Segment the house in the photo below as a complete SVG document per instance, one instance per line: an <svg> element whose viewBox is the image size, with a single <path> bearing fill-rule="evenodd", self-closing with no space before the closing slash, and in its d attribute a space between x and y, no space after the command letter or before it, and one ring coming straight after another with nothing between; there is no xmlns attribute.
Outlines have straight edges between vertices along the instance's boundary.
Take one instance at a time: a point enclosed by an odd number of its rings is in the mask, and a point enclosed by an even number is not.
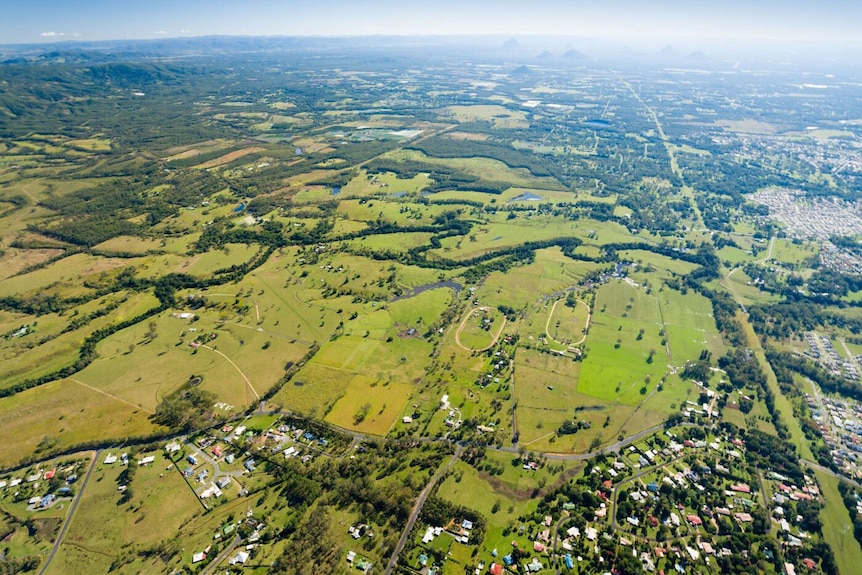
<svg viewBox="0 0 862 575"><path fill-rule="evenodd" d="M750 494L751 490L749 486L744 484L735 484L730 487L731 491L735 491L736 492Z"/></svg>
<svg viewBox="0 0 862 575"><path fill-rule="evenodd" d="M138 461L138 465L140 466L144 466L152 463L155 461L155 457L151 455L152 456L147 456Z"/></svg>
<svg viewBox="0 0 862 575"><path fill-rule="evenodd" d="M222 495L222 491L214 484L211 483L210 487L209 487L200 494L200 499L205 499L211 497L219 497Z"/></svg>
<svg viewBox="0 0 862 575"><path fill-rule="evenodd" d="M740 512L734 514L734 516L739 522L744 523L752 522L753 520L752 516L748 513Z"/></svg>
<svg viewBox="0 0 862 575"><path fill-rule="evenodd" d="M546 548L544 544L539 541L535 541L537 542L534 542L533 548L535 552L540 553L544 552Z"/></svg>
<svg viewBox="0 0 862 575"><path fill-rule="evenodd" d="M48 507L56 500L56 496L53 494L48 494L41 498L39 505L43 509Z"/></svg>
<svg viewBox="0 0 862 575"><path fill-rule="evenodd" d="M528 572L535 573L541 571L543 567L542 563L536 558L534 557L531 563L527 564L526 567Z"/></svg>
<svg viewBox="0 0 862 575"><path fill-rule="evenodd" d="M117 456L109 453L106 457L104 461L104 464L109 465L116 463L116 462L118 458Z"/></svg>
<svg viewBox="0 0 862 575"><path fill-rule="evenodd" d="M219 489L223 489L229 485L231 481L230 477L226 476L225 476L216 481L216 484Z"/></svg>
<svg viewBox="0 0 862 575"><path fill-rule="evenodd" d="M490 575L502 575L503 571L503 566L497 563L492 563L489 570Z"/></svg>
<svg viewBox="0 0 862 575"><path fill-rule="evenodd" d="M169 443L165 446L165 450L168 454L172 454L180 450L182 448L181 447L176 441Z"/></svg>
<svg viewBox="0 0 862 575"><path fill-rule="evenodd" d="M54 478L56 472L56 468L52 468L52 469L46 472L45 473L43 477L46 480L50 480Z"/></svg>
<svg viewBox="0 0 862 575"><path fill-rule="evenodd" d="M216 445L212 450L213 455L217 457L221 457L223 454L223 447L220 445Z"/></svg>
<svg viewBox="0 0 862 575"><path fill-rule="evenodd" d="M187 461L192 465L196 465L198 464L198 460L195 454L189 454L186 458Z"/></svg>
<svg viewBox="0 0 862 575"><path fill-rule="evenodd" d="M702 520L699 516L695 515L688 515L686 518L691 525L695 526L699 526L703 524Z"/></svg>
<svg viewBox="0 0 862 575"><path fill-rule="evenodd" d="M202 552L198 552L200 553L194 553L192 559L192 563L198 563L205 560L206 558L206 553Z"/></svg>
<svg viewBox="0 0 862 575"><path fill-rule="evenodd" d="M240 551L233 558L229 560L229 565L240 564L244 564L250 559L250 554L246 551Z"/></svg>
<svg viewBox="0 0 862 575"><path fill-rule="evenodd" d="M571 554L566 554L564 557L564 563L567 569L573 569L574 565L574 562L572 557Z"/></svg>
<svg viewBox="0 0 862 575"><path fill-rule="evenodd" d="M784 570L786 574L787 575L796 575L795 567L791 562L790 564L789 562L784 564Z"/></svg>

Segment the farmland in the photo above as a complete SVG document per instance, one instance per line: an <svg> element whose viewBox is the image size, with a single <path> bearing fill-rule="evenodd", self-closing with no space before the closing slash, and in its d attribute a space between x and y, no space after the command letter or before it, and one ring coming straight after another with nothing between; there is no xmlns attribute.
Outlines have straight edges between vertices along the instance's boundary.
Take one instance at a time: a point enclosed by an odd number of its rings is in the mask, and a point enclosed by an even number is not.
<svg viewBox="0 0 862 575"><path fill-rule="evenodd" d="M859 553L836 494L838 477L859 478L855 461L860 372L858 230L854 230L858 124L834 121L858 103L858 84L845 83L834 101L810 98L810 118L787 117L788 71L715 77L709 70L677 83L677 69L566 63L550 59L466 61L464 56L397 49L384 65L374 51L346 49L343 57L316 47L236 47L231 40L192 40L233 46L218 56L178 47L182 56L91 53L102 65L76 54L1 65L10 76L0 109L0 417L7 439L0 448L0 533L10 544L0 557L45 568L45 572L211 572L249 561L245 571L337 573L372 564L372 572L411 573L436 566L438 573L487 572L506 558L541 573L670 570L671 541L698 548L677 558L691 573L739 572L744 546L752 571L775 573L816 556L818 570L833 574L828 549L855 546L836 562L844 572ZM733 487L752 496L732 520L721 514ZM766 201L797 202L795 228L777 218ZM774 495L782 480L804 495L776 510ZM841 211L843 218L820 218L809 206ZM724 97L731 84L750 101ZM582 563L562 571L568 551Z"/></svg>

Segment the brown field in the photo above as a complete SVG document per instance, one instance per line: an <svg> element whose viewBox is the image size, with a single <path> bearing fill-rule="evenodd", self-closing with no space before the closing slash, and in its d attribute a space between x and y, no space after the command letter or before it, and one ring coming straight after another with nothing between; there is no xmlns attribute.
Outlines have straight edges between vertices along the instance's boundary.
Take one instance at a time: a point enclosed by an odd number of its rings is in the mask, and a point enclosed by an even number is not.
<svg viewBox="0 0 862 575"><path fill-rule="evenodd" d="M172 147L167 149L161 153L167 156L166 160L176 159L180 159L196 153L201 153L201 148L209 148L214 149L218 147L223 147L227 145L226 143L216 140L208 140L195 144ZM193 152L191 154L183 156L183 154L188 152Z"/></svg>
<svg viewBox="0 0 862 575"><path fill-rule="evenodd" d="M203 163L195 167L201 169L206 169L227 164L247 155L258 152L264 151L265 149L261 147L251 147L231 152L225 155Z"/></svg>
<svg viewBox="0 0 862 575"><path fill-rule="evenodd" d="M456 131L445 134L445 137L456 140L484 141L488 139L488 135L486 134L463 132Z"/></svg>
<svg viewBox="0 0 862 575"><path fill-rule="evenodd" d="M41 263L63 252L61 249L29 249L25 250L14 248L9 248L5 253L3 257L3 264L0 268L0 279L4 279L12 276L33 265Z"/></svg>

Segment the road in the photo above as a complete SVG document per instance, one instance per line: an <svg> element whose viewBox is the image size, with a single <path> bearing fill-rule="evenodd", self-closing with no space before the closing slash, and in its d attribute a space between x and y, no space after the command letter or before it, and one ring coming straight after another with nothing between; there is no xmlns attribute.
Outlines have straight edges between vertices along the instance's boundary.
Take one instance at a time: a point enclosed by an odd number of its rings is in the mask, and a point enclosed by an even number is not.
<svg viewBox="0 0 862 575"><path fill-rule="evenodd" d="M207 567L201 572L201 575L208 575L214 572L217 568L241 543L241 538L238 534L232 541L218 556L211 560Z"/></svg>
<svg viewBox="0 0 862 575"><path fill-rule="evenodd" d="M100 456L101 450L97 450L93 455L89 468L79 487L78 493L71 504L63 524L60 530L50 553L40 569L37 575L43 575L47 570L49 566L60 547L73 518L75 511L83 496L84 490L90 478Z"/></svg>
<svg viewBox="0 0 862 575"><path fill-rule="evenodd" d="M210 347L206 345L201 345L200 347L207 349L221 356L229 362L236 370L241 376L258 401L261 399L259 395L251 383L249 379L244 373L228 356L214 348Z"/></svg>
<svg viewBox="0 0 862 575"><path fill-rule="evenodd" d="M425 502L439 479L460 457L463 450L462 445L458 444L454 453L446 465L436 472L429 481L418 497L414 505L410 516L400 538L383 574L390 575L396 564L400 554L406 544L415 523Z"/></svg>
<svg viewBox="0 0 862 575"><path fill-rule="evenodd" d="M475 312L485 308L477 307L471 310L467 313L456 331L455 338L456 344L463 349L467 351L479 353L488 350L495 345L503 331L507 322L507 318L503 317L499 328L489 344L483 348L479 349L472 349L462 344L460 340L460 335L469 320Z"/></svg>

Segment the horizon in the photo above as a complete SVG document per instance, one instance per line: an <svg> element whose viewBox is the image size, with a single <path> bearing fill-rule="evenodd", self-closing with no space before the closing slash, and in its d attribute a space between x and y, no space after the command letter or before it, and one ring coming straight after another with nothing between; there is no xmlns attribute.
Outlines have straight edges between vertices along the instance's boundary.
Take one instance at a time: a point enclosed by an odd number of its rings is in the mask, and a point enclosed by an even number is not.
<svg viewBox="0 0 862 575"><path fill-rule="evenodd" d="M287 37L421 37L496 36L562 38L582 38L586 41L620 43L630 46L683 45L693 50L716 46L759 45L782 46L789 49L802 45L840 48L860 44L858 30L862 24L862 7L829 0L814 5L796 0L770 0L753 5L739 0L717 3L661 0L646 6L636 0L614 0L602 6L581 7L557 0L541 0L528 9L511 1L493 2L486 0L459 3L449 0L429 5L411 0L385 0L368 7L340 0L322 0L314 4L257 0L241 7L223 0L191 0L178 6L166 0L154 0L144 5L129 5L101 0L88 1L82 6L56 0L37 0L7 8L7 17L0 25L0 43L8 45L192 38L215 36Z"/></svg>

